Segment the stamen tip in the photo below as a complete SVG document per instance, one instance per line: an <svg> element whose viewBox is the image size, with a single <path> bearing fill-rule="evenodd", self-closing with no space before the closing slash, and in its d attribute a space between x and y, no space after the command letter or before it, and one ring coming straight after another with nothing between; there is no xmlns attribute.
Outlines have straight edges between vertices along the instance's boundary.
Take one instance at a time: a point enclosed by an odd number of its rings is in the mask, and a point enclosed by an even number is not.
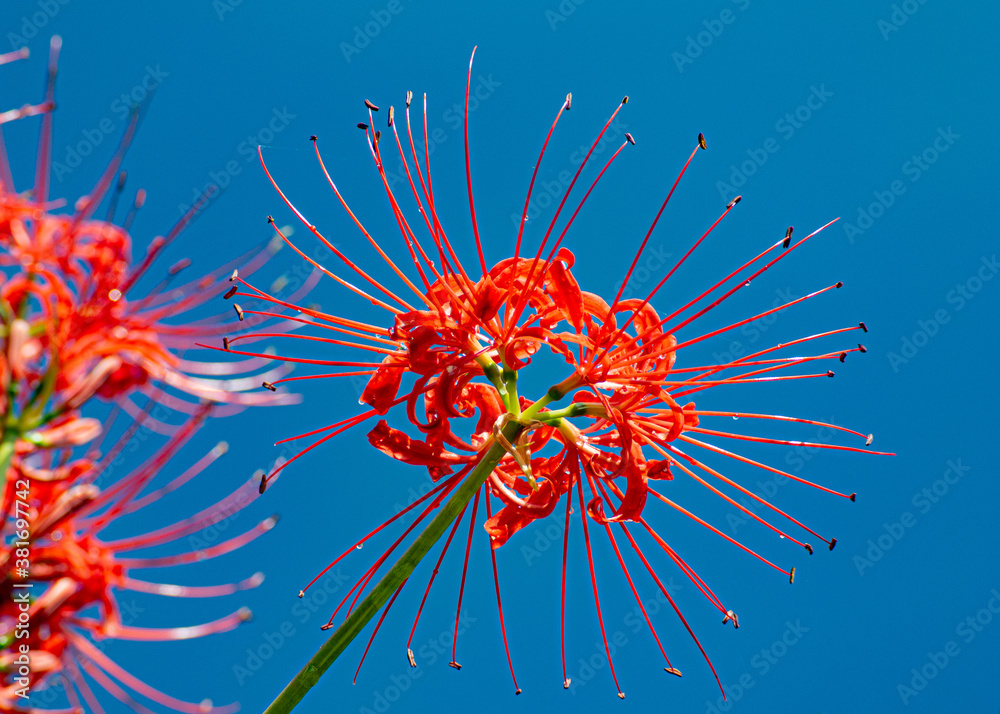
<svg viewBox="0 0 1000 714"><path fill-rule="evenodd" d="M627 104L629 100L629 96L627 95L625 95L621 103L623 105Z"/></svg>
<svg viewBox="0 0 1000 714"><path fill-rule="evenodd" d="M571 93L567 93L565 101L565 108L567 112L571 109L572 97L572 93L570 92Z"/></svg>
<svg viewBox="0 0 1000 714"><path fill-rule="evenodd" d="M242 309L238 303L234 303L234 308L240 322L244 320L244 313Z"/></svg>
<svg viewBox="0 0 1000 714"><path fill-rule="evenodd" d="M406 96L406 107L408 108L411 104L413 95L413 91L407 91Z"/></svg>
<svg viewBox="0 0 1000 714"><path fill-rule="evenodd" d="M333 625L332 623L327 623L323 625L321 625L320 629L321 631L325 631L330 629L334 626Z"/></svg>
<svg viewBox="0 0 1000 714"><path fill-rule="evenodd" d="M840 362L843 363L847 360L846 359L847 353L846 352L842 352L839 357Z"/></svg>
<svg viewBox="0 0 1000 714"><path fill-rule="evenodd" d="M682 673L679 669L672 667L664 668L664 671L670 674L674 675L678 677L682 677Z"/></svg>
<svg viewBox="0 0 1000 714"><path fill-rule="evenodd" d="M870 446L873 442L873 434L870 433L866 438L866 446Z"/></svg>
<svg viewBox="0 0 1000 714"><path fill-rule="evenodd" d="M571 685L571 678L566 678L564 681L564 689L569 689Z"/></svg>
<svg viewBox="0 0 1000 714"><path fill-rule="evenodd" d="M868 329L865 323L866 322L859 322L859 326L866 334L868 331Z"/></svg>
<svg viewBox="0 0 1000 714"><path fill-rule="evenodd" d="M238 269L234 269L229 279L230 283L236 280L238 276Z"/></svg>
<svg viewBox="0 0 1000 714"><path fill-rule="evenodd" d="M849 495L849 500L852 502L856 502L856 493L853 493Z"/></svg>
<svg viewBox="0 0 1000 714"><path fill-rule="evenodd" d="M223 295L224 299L228 300L238 291L238 287L234 285Z"/></svg>
<svg viewBox="0 0 1000 714"><path fill-rule="evenodd" d="M742 200L742 197L743 196L739 195L733 199L728 205L727 203L727 210L732 208Z"/></svg>
<svg viewBox="0 0 1000 714"><path fill-rule="evenodd" d="M515 692L515 695L520 695L522 692L523 691L519 688L517 688Z"/></svg>
<svg viewBox="0 0 1000 714"><path fill-rule="evenodd" d="M625 695L624 693L619 691L618 693L618 697L623 700L625 699Z"/></svg>
<svg viewBox="0 0 1000 714"><path fill-rule="evenodd" d="M832 538L829 544L829 550L832 551L837 543L837 538Z"/></svg>
<svg viewBox="0 0 1000 714"><path fill-rule="evenodd" d="M368 125L362 122L359 122L356 127L364 131L367 131L368 127Z"/></svg>
<svg viewBox="0 0 1000 714"><path fill-rule="evenodd" d="M456 661L452 661L448 663L449 666L455 668L453 669L460 670L462 667L462 665L456 662Z"/></svg>
<svg viewBox="0 0 1000 714"><path fill-rule="evenodd" d="M789 226L786 231L785 237L782 244L782 248L785 249L789 248L791 238L793 231L793 227Z"/></svg>
<svg viewBox="0 0 1000 714"><path fill-rule="evenodd" d="M635 141L631 133L627 132L626 131L625 136L625 137L629 144L635 145Z"/></svg>
<svg viewBox="0 0 1000 714"><path fill-rule="evenodd" d="M310 141L314 142L318 139L317 135L310 135Z"/></svg>
<svg viewBox="0 0 1000 714"><path fill-rule="evenodd" d="M230 344L230 341L228 337L223 337L223 342L224 348L227 352L228 351L230 347L229 342Z"/></svg>
<svg viewBox="0 0 1000 714"><path fill-rule="evenodd" d="M835 374L832 370L828 370L826 377L827 376L831 378L835 376Z"/></svg>
<svg viewBox="0 0 1000 714"><path fill-rule="evenodd" d="M842 281L838 281L835 285L836 288L838 289L842 287L843 286L843 282Z"/></svg>
<svg viewBox="0 0 1000 714"><path fill-rule="evenodd" d="M298 593L298 597L301 598L303 598L305 593L304 594L304 590L300 590Z"/></svg>
<svg viewBox="0 0 1000 714"><path fill-rule="evenodd" d="M364 98L364 102L367 108L373 111L379 111L379 107L377 106L369 100Z"/></svg>
<svg viewBox="0 0 1000 714"><path fill-rule="evenodd" d="M417 665L414 655L413 651L408 646L407 651L407 656L410 666L415 668Z"/></svg>
<svg viewBox="0 0 1000 714"><path fill-rule="evenodd" d="M796 570L793 566L790 571L790 575L789 580L790 584L793 584Z"/></svg>
<svg viewBox="0 0 1000 714"><path fill-rule="evenodd" d="M263 387L273 392L277 392L277 389L273 384L266 381L265 381L261 383Z"/></svg>
<svg viewBox="0 0 1000 714"><path fill-rule="evenodd" d="M394 106L390 106L388 114L388 127L393 127L394 121Z"/></svg>
<svg viewBox="0 0 1000 714"><path fill-rule="evenodd" d="M862 344L858 342L858 350L863 354L867 352L867 348Z"/></svg>
<svg viewBox="0 0 1000 714"><path fill-rule="evenodd" d="M811 555L814 553L813 546L812 548L811 544L806 543L804 547L805 547L806 551Z"/></svg>
<svg viewBox="0 0 1000 714"><path fill-rule="evenodd" d="M259 494L263 494L266 490L267 486L267 480L266 475L262 474L258 489Z"/></svg>
<svg viewBox="0 0 1000 714"><path fill-rule="evenodd" d="M698 144L701 150L707 150L707 143L703 133L699 133L698 138Z"/></svg>

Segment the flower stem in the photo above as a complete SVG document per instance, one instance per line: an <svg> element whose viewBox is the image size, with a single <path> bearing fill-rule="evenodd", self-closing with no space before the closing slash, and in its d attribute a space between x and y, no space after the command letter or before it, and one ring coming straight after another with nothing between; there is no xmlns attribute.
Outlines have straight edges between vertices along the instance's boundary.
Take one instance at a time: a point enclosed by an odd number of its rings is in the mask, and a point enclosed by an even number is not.
<svg viewBox="0 0 1000 714"><path fill-rule="evenodd" d="M361 601L350 615L282 691L263 714L285 714L293 709L372 618L386 603L399 586L411 575L416 566L428 553L483 484L506 452L501 444L494 442L473 470L460 485L429 524L369 594ZM525 426L511 419L502 430L509 442L515 440Z"/></svg>

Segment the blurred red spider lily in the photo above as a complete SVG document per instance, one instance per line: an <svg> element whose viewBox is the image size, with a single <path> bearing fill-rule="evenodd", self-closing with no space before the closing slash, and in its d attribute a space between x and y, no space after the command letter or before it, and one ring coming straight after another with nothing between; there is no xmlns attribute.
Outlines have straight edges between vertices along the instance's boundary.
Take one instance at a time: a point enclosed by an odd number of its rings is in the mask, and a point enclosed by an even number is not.
<svg viewBox="0 0 1000 714"><path fill-rule="evenodd" d="M146 194L140 189L121 226L113 221L125 184L125 173L118 171L138 125L139 109L135 109L117 150L90 194L79 199L71 213L54 213L61 202L48 199L53 120L54 86L60 41L53 39L44 102L0 115L3 122L41 114L42 122L33 187L28 193L17 193L0 134L0 328L6 347L0 359L0 411L18 415L21 434L65 417L94 394L114 402L133 417L142 412L141 400L155 397L167 408L191 415L203 399L229 405L221 413L231 412L249 405L297 402L293 395L246 393L262 379L276 379L285 369L252 374L268 363L257 359L240 364L190 361L177 356L177 352L191 347L195 338L221 334L219 316L176 321L211 298L211 286L238 264L251 271L262 265L281 243L273 242L184 285L171 285L191 261L183 260L170 267L161 281L145 294L138 294L138 284L165 249L189 223L202 204L196 205L163 236L155 237L142 260L133 263L129 230ZM94 214L107 198L107 215L97 219ZM7 428L4 437L13 437L14 429Z"/></svg>
<svg viewBox="0 0 1000 714"><path fill-rule="evenodd" d="M210 586L188 586L146 581L131 574L136 570L165 568L198 562L230 553L270 530L277 520L271 516L223 542L172 554L147 557L130 555L134 550L179 543L224 520L234 520L241 510L258 498L256 476L208 508L155 530L115 540L101 539L101 532L113 523L117 525L194 479L228 450L223 441L173 479L153 489L153 481L200 427L212 409L205 405L138 467L102 489L95 484L111 477L117 453L133 438L135 429L127 431L102 459L74 458L69 450L54 449L13 459L2 507L13 543L0 554L0 664L16 674L20 647L29 648L27 681L13 681L0 690L0 711L22 711L18 691L37 693L60 682L74 711L103 711L88 679L136 711L150 711L133 697L137 695L176 712L233 712L238 705L214 707L209 700L192 704L172 697L141 681L105 654L94 642L109 639L155 642L197 638L233 629L251 616L246 607L202 625L167 628L141 628L122 617L121 596L128 592L187 598L213 598L258 586L264 577L260 572L240 582ZM30 536L30 586L21 577L21 553L14 547L22 535ZM16 499L30 504L27 512L14 513ZM32 595L21 608L21 592ZM30 623L21 634L18 623Z"/></svg>
<svg viewBox="0 0 1000 714"><path fill-rule="evenodd" d="M220 596L260 585L261 573L232 584L187 586L141 580L133 571L194 563L234 551L274 527L273 516L218 544L195 546L198 531L235 516L258 496L256 477L213 505L161 528L110 541L109 530L184 485L227 451L222 442L179 475L163 484L161 471L208 418L255 405L297 402L295 395L246 393L262 379L277 379L289 370L260 359L231 364L191 361L178 356L196 337L221 334L224 328L218 316L194 318L188 314L213 295L209 288L237 264L253 272L281 246L274 241L203 277L175 287L171 282L191 261L175 263L158 284L143 294L138 287L163 251L190 222L199 203L164 236L154 239L142 261L132 263L130 228L146 197L140 190L120 226L114 217L126 180L119 168L139 122L136 108L119 146L91 193L77 201L72 212L58 214L61 202L48 199L55 80L60 40L52 40L44 102L0 114L0 512L4 542L0 554L0 712L39 712L60 698L38 694L60 682L73 712L103 711L91 685L95 683L135 711L151 711L137 698L180 712L231 712L238 706L183 702L146 684L109 658L95 642L107 639L158 641L189 639L230 630L250 616L245 608L204 624L162 629L138 628L122 615L121 593L128 591L172 597L203 598ZM32 189L18 194L2 134L3 123L39 114L42 124ZM189 539L189 551L145 557L140 549L174 545L184 537ZM122 478L116 474L126 455L144 447L145 461ZM113 403L93 413L88 408L96 397ZM0 64L27 57L26 51L0 56ZM295 294L299 299L318 277L309 276ZM150 432L167 437L158 450ZM94 216L105 200L109 206L103 219ZM117 424L122 414L132 417L131 424Z"/></svg>
<svg viewBox="0 0 1000 714"><path fill-rule="evenodd" d="M576 499L599 624L611 664L592 553L591 527L605 533L670 673L681 675L668 659L614 533L618 531L709 660L635 535L640 534L681 571L724 617L738 627L738 619L645 517L650 496L794 580L794 570L775 565L669 498L670 481L682 474L786 540L814 552L797 529L833 548L837 540L823 536L707 463L713 457L749 465L853 501L854 494L835 491L712 443L718 439L870 453L871 435L809 419L697 408L693 396L723 386L834 376L823 364L866 350L860 345L832 350L813 347L825 339L868 330L863 323L824 331L722 363L701 365L688 356L696 344L839 288L840 282L734 323L698 331L704 317L831 224L792 242L792 229L664 317L651 304L657 293L740 201L734 198L644 299L622 299L624 291L671 196L696 153L708 147L701 134L634 254L617 294L610 302L581 288L573 274L574 257L563 241L599 181L633 138L629 133L573 205L568 202L589 160L628 97L612 113L577 169L535 250L525 250L525 223L539 167L557 122L571 107L571 94L561 103L535 165L512 255L489 268L478 228L469 155L468 102L472 62L466 86L465 163L475 262L463 264L439 217L430 173L426 94L423 103L423 156L418 150L410 117L412 93L407 93L402 131L391 106L385 131L374 129L377 106L366 99L368 119L360 125L405 246L402 259L391 258L385 241L374 238L344 200L312 137L319 164L338 201L401 286L389 287L335 248L284 193L261 156L263 167L282 199L309 231L341 260L343 272L313 264L360 299L384 309L392 325L380 326L289 303L234 275L240 287L225 294L272 302L276 314L322 332L292 336L358 352L357 359L311 359L275 355L273 359L343 368L341 372L293 377L369 377L360 401L371 409L291 439L320 436L279 469L347 429L378 419L367 435L371 444L394 460L426 467L436 487L352 545L312 581L411 510L417 516L340 603L324 630L345 610L344 623L267 711L288 712L370 618L385 604L372 639L418 561L448 532L411 629L410 642L439 568L468 510L471 514L457 605L460 612L470 548L481 500L485 509L501 627L506 643L495 551L529 523L552 515L565 496L562 581L563 681L570 686L565 667L566 574L571 516ZM733 433L717 425L733 418L821 426L860 440L860 445L811 443ZM567 362L569 374L534 401L518 394L518 375L544 350ZM390 153L400 157L420 217L411 223L391 187L384 163ZM364 600L360 599L393 552L426 520L429 524ZM404 407L412 436L379 417ZM752 499L773 514L765 519L735 499ZM249 357L261 354L237 350L231 338L223 348ZM306 254L278 229L278 234L304 258ZM558 230L560 216L574 208ZM261 480L262 490L278 470Z"/></svg>

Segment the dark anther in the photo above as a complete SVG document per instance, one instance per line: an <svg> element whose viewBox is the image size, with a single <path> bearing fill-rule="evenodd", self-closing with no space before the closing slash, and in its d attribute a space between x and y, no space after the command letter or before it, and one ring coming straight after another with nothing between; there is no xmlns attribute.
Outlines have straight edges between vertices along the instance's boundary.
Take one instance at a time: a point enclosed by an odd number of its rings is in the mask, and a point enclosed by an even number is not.
<svg viewBox="0 0 1000 714"><path fill-rule="evenodd" d="M837 543L837 539L833 537L829 543L829 550L832 551Z"/></svg>
<svg viewBox="0 0 1000 714"><path fill-rule="evenodd" d="M828 370L826 377L827 376L831 378L835 376L835 374L832 370Z"/></svg>
<svg viewBox="0 0 1000 714"><path fill-rule="evenodd" d="M373 111L379 111L379 107L377 106L367 99L364 99L364 102L367 108Z"/></svg>
<svg viewBox="0 0 1000 714"><path fill-rule="evenodd" d="M850 494L849 498L851 501L852 502L856 502L856 493L851 493L853 494Z"/></svg>
<svg viewBox="0 0 1000 714"><path fill-rule="evenodd" d="M836 288L838 289L842 287L843 285L842 281L838 281L835 285Z"/></svg>
<svg viewBox="0 0 1000 714"><path fill-rule="evenodd" d="M864 322L859 322L859 327L866 333L868 332L868 328Z"/></svg>
<svg viewBox="0 0 1000 714"><path fill-rule="evenodd" d="M730 209L737 204L742 200L742 197L743 196L739 195L733 199L728 205L727 203L727 210Z"/></svg>
<svg viewBox="0 0 1000 714"><path fill-rule="evenodd" d="M623 105L628 103L629 99L629 95L625 95L622 101L622 103Z"/></svg>
<svg viewBox="0 0 1000 714"><path fill-rule="evenodd" d="M812 555L814 551L811 545L807 543L806 545L805 543L805 548L810 555Z"/></svg>
<svg viewBox="0 0 1000 714"><path fill-rule="evenodd" d="M273 392L277 392L277 388L272 384L268 382L265 381L261 383L263 387Z"/></svg>
<svg viewBox="0 0 1000 714"><path fill-rule="evenodd" d="M374 135L374 141L376 145L379 143L381 134L380 131L376 131Z"/></svg>
<svg viewBox="0 0 1000 714"><path fill-rule="evenodd" d="M228 351L229 349L229 343L230 341L228 337L224 337L223 339L224 349Z"/></svg>
<svg viewBox="0 0 1000 714"><path fill-rule="evenodd" d="M790 571L790 576L789 580L790 584L794 584L795 571L795 567L792 567Z"/></svg>
<svg viewBox="0 0 1000 714"><path fill-rule="evenodd" d="M318 140L316 139L319 138L315 135L311 135L309 140L314 142Z"/></svg>
<svg viewBox="0 0 1000 714"><path fill-rule="evenodd" d="M266 490L267 486L267 479L265 474L262 473L260 483L258 489L259 494L263 494Z"/></svg>
<svg viewBox="0 0 1000 714"><path fill-rule="evenodd" d="M789 248L791 238L793 231L793 227L790 225L786 231L785 238L782 244L783 249Z"/></svg>
<svg viewBox="0 0 1000 714"><path fill-rule="evenodd" d="M368 125L364 123L360 122L357 125L358 128L362 130L367 131L368 127Z"/></svg>
<svg viewBox="0 0 1000 714"><path fill-rule="evenodd" d="M698 137L698 141L699 147L703 150L707 150L707 143L703 133L699 133Z"/></svg>
<svg viewBox="0 0 1000 714"><path fill-rule="evenodd" d="M845 362L847 354L846 352L842 352L839 357L839 358L842 363Z"/></svg>
<svg viewBox="0 0 1000 714"><path fill-rule="evenodd" d="M858 350L862 353L866 353L867 349L863 344L859 343L858 346Z"/></svg>
<svg viewBox="0 0 1000 714"><path fill-rule="evenodd" d="M234 285L224 294L224 299L229 299L238 291L238 287Z"/></svg>
<svg viewBox="0 0 1000 714"><path fill-rule="evenodd" d="M273 218L273 216L269 215L267 217L267 223L271 225L273 225L275 222Z"/></svg>
<svg viewBox="0 0 1000 714"><path fill-rule="evenodd" d="M630 133L626 132L625 135L626 140L630 143L630 144L635 145L635 141L633 137Z"/></svg>

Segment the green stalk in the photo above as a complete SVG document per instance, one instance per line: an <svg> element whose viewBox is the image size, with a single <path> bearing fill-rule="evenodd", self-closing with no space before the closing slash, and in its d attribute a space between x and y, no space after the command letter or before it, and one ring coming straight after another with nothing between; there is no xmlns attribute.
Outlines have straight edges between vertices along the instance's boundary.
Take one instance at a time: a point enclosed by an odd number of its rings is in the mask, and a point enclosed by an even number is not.
<svg viewBox="0 0 1000 714"><path fill-rule="evenodd" d="M495 442L482 459L456 490L425 529L375 587L357 606L352 613L319 649L302 669L288 684L266 710L264 714L284 714L291 712L322 675L390 598L395 591L412 573L416 566L427 554L478 491L506 452L499 443ZM502 430L509 442L515 440L524 427L512 419Z"/></svg>
<svg viewBox="0 0 1000 714"><path fill-rule="evenodd" d="M7 426L3 432L2 440L0 440L0 493L2 493L6 483L9 466L15 451L15 447L18 436L18 431L12 426Z"/></svg>

